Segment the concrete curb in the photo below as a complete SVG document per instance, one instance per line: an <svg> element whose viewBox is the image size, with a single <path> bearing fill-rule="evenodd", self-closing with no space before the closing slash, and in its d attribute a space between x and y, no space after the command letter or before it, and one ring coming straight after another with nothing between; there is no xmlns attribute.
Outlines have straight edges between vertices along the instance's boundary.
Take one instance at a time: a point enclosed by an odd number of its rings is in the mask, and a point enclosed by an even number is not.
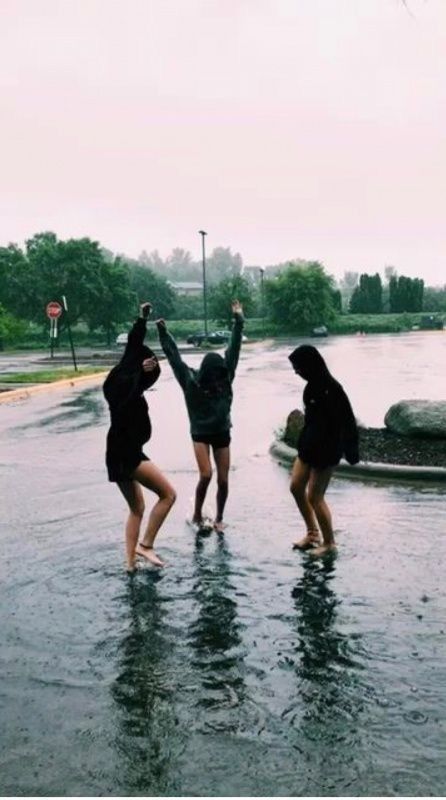
<svg viewBox="0 0 446 800"><path fill-rule="evenodd" d="M7 390L0 393L0 404L26 399L32 395L45 391L51 391L60 388L71 387L92 381L99 381L104 380L109 370L88 375L82 376L78 378L64 379L52 382L33 385L18 389Z"/></svg>
<svg viewBox="0 0 446 800"><path fill-rule="evenodd" d="M343 461L336 468L336 474L340 473L343 476L355 478L386 478L391 480L395 479L435 481L440 482L446 482L446 468L440 467L423 467L375 462L366 462L353 466ZM277 458L291 464L297 456L297 450L276 439L271 446L270 452Z"/></svg>

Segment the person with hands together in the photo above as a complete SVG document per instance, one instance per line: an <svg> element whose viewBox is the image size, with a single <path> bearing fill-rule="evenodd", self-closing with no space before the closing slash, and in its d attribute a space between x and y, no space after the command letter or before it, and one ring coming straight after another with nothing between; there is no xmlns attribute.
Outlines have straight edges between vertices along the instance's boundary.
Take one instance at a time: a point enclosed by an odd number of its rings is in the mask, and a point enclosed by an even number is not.
<svg viewBox="0 0 446 800"><path fill-rule="evenodd" d="M136 569L136 556L141 557L156 567L163 567L164 563L154 550L154 542L159 530L176 499L175 491L158 467L146 456L142 448L151 438L151 423L146 399L143 394L155 384L160 375L160 367L155 353L144 344L147 320L151 310L151 304L146 302L140 305L140 315L131 329L123 356L117 365L110 371L103 385L103 391L110 410L111 424L107 435L106 462L109 481L115 482L126 500L129 510L125 531L127 571L132 572ZM148 523L143 536L139 539L145 507L142 486L157 494L157 500L150 512Z"/></svg>

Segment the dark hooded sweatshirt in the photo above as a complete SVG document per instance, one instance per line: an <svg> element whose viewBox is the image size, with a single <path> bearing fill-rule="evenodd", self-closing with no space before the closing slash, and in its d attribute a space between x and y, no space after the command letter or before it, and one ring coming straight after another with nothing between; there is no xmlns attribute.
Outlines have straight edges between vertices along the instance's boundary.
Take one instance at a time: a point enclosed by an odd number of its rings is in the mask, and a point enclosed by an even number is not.
<svg viewBox="0 0 446 800"><path fill-rule="evenodd" d="M230 411L233 397L232 384L239 358L244 320L241 314L236 313L230 342L223 357L215 352L208 353L204 358L198 370L191 368L183 361L173 338L164 326L158 327L161 346L184 393L190 424L191 436L214 435L228 432L231 426Z"/></svg>
<svg viewBox="0 0 446 800"><path fill-rule="evenodd" d="M160 375L159 365L150 373L143 372L142 363L146 358L156 357L153 351L143 344L146 331L146 319L138 318L129 334L127 345L120 361L111 371L104 382L103 391L110 409L111 423L107 438L106 462L110 481L130 480L133 471L142 460L148 460L142 451L143 444L149 440L151 435L151 425L144 393L148 389L157 381Z"/></svg>
<svg viewBox="0 0 446 800"><path fill-rule="evenodd" d="M298 441L298 454L303 462L320 469L337 465L343 456L352 464L359 462L357 424L348 398L343 388L330 373L322 357L316 349L308 344L295 349L289 357L292 365L298 369L301 376L307 383L303 395L305 417L304 426Z"/></svg>

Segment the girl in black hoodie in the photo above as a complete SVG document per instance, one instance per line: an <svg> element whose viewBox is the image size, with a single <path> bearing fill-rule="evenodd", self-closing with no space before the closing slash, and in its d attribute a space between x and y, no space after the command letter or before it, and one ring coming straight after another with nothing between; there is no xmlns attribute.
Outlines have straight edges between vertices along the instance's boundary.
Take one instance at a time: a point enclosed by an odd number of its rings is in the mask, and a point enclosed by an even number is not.
<svg viewBox="0 0 446 800"><path fill-rule="evenodd" d="M334 469L344 455L351 465L359 462L357 424L348 398L342 387L329 372L324 360L316 348L310 345L304 345L297 348L290 354L289 359L295 372L307 381L303 396L305 415L304 426L298 441L298 455L293 468L290 488L307 527L307 532L304 538L294 544L295 548L301 549L314 548L310 554L318 557L336 549L330 510L325 500L325 493ZM322 546L318 546L320 542L319 527L323 538Z"/></svg>
<svg viewBox="0 0 446 800"><path fill-rule="evenodd" d="M178 381L183 390L190 422L190 431L199 473L199 480L196 488L194 510L191 522L197 532L202 529L204 524L202 511L207 491L212 475L210 448L212 448L217 472L216 516L212 527L221 534L224 529L223 514L228 494L228 476L230 464L230 450L231 406L233 398L232 386L239 358L244 320L242 307L238 300L233 300L232 307L234 319L230 342L223 357L215 352L206 354L198 370L192 369L183 361L173 338L168 331L164 320L157 320L160 343Z"/></svg>
<svg viewBox="0 0 446 800"><path fill-rule="evenodd" d="M127 570L134 571L137 554L159 568L165 565L154 551L153 546L155 538L176 497L174 489L160 471L144 454L142 448L151 437L151 423L144 394L160 377L159 363L153 351L143 344L146 331L146 321L152 307L148 302L141 305L141 314L129 334L125 351L120 361L111 371L104 382L103 391L110 409L111 424L107 437L106 462L109 480L116 483L126 500L130 511L125 530L126 538ZM140 529L145 507L141 485L158 495L158 500L151 511L143 539L138 543Z"/></svg>

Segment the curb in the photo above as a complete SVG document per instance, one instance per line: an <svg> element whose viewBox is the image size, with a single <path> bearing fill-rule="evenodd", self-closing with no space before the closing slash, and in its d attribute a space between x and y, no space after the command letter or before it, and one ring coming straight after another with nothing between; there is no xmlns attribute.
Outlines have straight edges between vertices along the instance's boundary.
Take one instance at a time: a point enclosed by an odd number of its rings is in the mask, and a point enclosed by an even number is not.
<svg viewBox="0 0 446 800"><path fill-rule="evenodd" d="M409 480L424 480L431 481L446 482L446 468L440 467L423 467L395 464L390 464L378 462L366 462L353 466L342 460L336 468L336 474L340 473L343 476L355 478L386 478L390 479L399 478ZM275 457L288 463L292 463L297 456L297 450L276 439L271 446L270 451Z"/></svg>
<svg viewBox="0 0 446 800"><path fill-rule="evenodd" d="M85 383L89 381L104 380L109 370L88 375L77 378L65 379L47 383L38 384L21 389L13 389L0 392L0 404L2 404L18 400L26 399L32 395L45 391L49 391L70 386L72 387L78 384Z"/></svg>

